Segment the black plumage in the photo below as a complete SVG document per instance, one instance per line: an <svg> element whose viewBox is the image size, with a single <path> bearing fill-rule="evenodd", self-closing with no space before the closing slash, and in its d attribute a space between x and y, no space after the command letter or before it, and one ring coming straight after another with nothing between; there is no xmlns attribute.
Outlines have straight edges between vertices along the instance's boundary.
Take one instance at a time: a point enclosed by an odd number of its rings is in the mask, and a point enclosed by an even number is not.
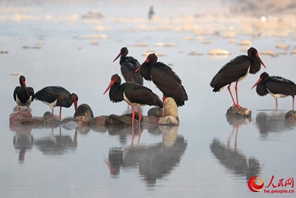
<svg viewBox="0 0 296 198"><path fill-rule="evenodd" d="M64 107L69 108L74 102L75 114L77 111L77 106L78 96L74 93L71 94L69 91L62 87L58 86L48 86L36 92L35 97L36 100L39 100L50 106L50 107L52 110L52 115L54 115L54 108L55 106L59 106L60 108L60 112L59 117L61 120L61 111L62 107Z"/></svg>
<svg viewBox="0 0 296 198"><path fill-rule="evenodd" d="M183 87L181 79L178 76L170 67L165 64L161 62L157 62L158 58L155 54L149 54L146 60L145 61L138 70L145 79L151 81L162 91L163 95L164 95L163 100L167 97L172 97L175 101L178 107L179 106L183 106L188 99L188 97L185 88Z"/></svg>
<svg viewBox="0 0 296 198"><path fill-rule="evenodd" d="M132 109L133 121L135 113L134 110L134 106L138 106L139 120L140 121L142 116L140 112L140 106L144 105L157 106L162 108L163 104L159 97L146 87L138 84L132 83L125 83L121 84L121 77L116 74L115 74L111 77L111 81L109 85L105 91L104 94L110 89L109 93L109 97L112 102L120 102L124 100L125 101L130 105L132 106Z"/></svg>
<svg viewBox="0 0 296 198"><path fill-rule="evenodd" d="M15 87L13 94L13 97L17 104L20 110L20 106L27 106L27 108L29 107L31 103L34 99L34 89L31 87L27 87L26 84L26 78L24 76L20 76L19 79L20 86Z"/></svg>
<svg viewBox="0 0 296 198"><path fill-rule="evenodd" d="M139 74L134 71L140 67L140 64L137 59L134 58L130 56L126 56L128 55L128 50L126 47L122 47L124 48L121 48L120 52L117 57L113 60L113 62L117 60L120 56L120 60L119 62L121 66L121 72L126 82L135 83L142 85L143 85L143 77Z"/></svg>
<svg viewBox="0 0 296 198"><path fill-rule="evenodd" d="M228 85L228 89L232 99L234 107L235 106L239 106L237 90L238 81L239 81L245 78L248 74L249 73L254 74L258 72L261 68L261 64L265 67L264 63L261 60L258 54L258 52L255 48L251 47L248 51L248 55L242 55L238 56L227 63L223 66L213 78L211 82L210 81L210 85L213 89L214 87L213 92L217 92L218 91L226 85ZM230 86L232 82L236 82L235 88L236 94L236 103L232 95L230 88Z"/></svg>
<svg viewBox="0 0 296 198"><path fill-rule="evenodd" d="M283 98L288 96L292 96L293 100L292 106L294 110L294 97L296 94L296 86L294 82L292 81L279 76L269 76L269 74L265 72L263 72L260 76L259 80L256 82L252 88L256 87L256 91L258 95L263 96L267 95L268 93L272 95L275 98L276 102L276 110L278 106L278 103L277 98Z"/></svg>

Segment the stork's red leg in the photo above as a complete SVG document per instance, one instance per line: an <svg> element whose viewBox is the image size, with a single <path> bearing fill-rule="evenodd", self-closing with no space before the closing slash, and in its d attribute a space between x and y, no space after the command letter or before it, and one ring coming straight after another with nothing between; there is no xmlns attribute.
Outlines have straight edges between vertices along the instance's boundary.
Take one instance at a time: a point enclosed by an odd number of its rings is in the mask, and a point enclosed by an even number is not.
<svg viewBox="0 0 296 198"><path fill-rule="evenodd" d="M138 112L138 117L139 125L141 122L142 118L141 109L140 111L140 106L137 106Z"/></svg>
<svg viewBox="0 0 296 198"><path fill-rule="evenodd" d="M134 108L132 105L132 128L134 127L134 123L135 113ZM132 137L134 137L134 130L132 130Z"/></svg>
<svg viewBox="0 0 296 198"><path fill-rule="evenodd" d="M236 104L234 99L230 88L231 84L232 83L230 83L227 88L229 92L234 106L237 106L237 104Z"/></svg>
<svg viewBox="0 0 296 198"><path fill-rule="evenodd" d="M238 95L238 82L240 81L236 81L235 87L233 88L235 88L236 98L236 106L239 108L241 108L240 104L239 106Z"/></svg>
<svg viewBox="0 0 296 198"><path fill-rule="evenodd" d="M276 104L276 109L275 107L276 111L278 107L278 102L277 98L275 98Z"/></svg>
<svg viewBox="0 0 296 198"><path fill-rule="evenodd" d="M59 118L61 121L61 117L62 107L60 107Z"/></svg>

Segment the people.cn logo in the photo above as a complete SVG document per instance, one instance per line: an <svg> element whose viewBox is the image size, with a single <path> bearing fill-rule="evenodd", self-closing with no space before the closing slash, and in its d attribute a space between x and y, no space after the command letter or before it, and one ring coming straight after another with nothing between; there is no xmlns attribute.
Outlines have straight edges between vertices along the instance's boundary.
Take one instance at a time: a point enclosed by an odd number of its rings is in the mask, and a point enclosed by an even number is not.
<svg viewBox="0 0 296 198"><path fill-rule="evenodd" d="M256 176L253 176L253 177L249 179L248 184L249 189L253 192L260 192L264 185L264 183L262 179ZM255 180L257 179L259 182L259 184L257 184Z"/></svg>

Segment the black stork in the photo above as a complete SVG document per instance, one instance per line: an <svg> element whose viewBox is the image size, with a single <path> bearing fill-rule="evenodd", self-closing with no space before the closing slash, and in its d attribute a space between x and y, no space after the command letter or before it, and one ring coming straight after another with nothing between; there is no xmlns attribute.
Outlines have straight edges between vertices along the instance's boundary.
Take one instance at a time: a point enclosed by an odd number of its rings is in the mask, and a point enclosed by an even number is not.
<svg viewBox="0 0 296 198"><path fill-rule="evenodd" d="M33 100L34 100L34 89L31 87L27 87L26 84L26 79L24 76L20 76L19 79L20 86L15 87L13 94L13 97L16 102L18 106L19 111L20 110L20 106L27 106L27 110L28 108Z"/></svg>
<svg viewBox="0 0 296 198"><path fill-rule="evenodd" d="M71 94L71 93L64 88L59 86L48 86L38 91L35 95L35 99L38 100L39 100L46 104L51 108L52 112L52 116L54 116L54 108L55 106L59 106L60 108L59 118L61 121L61 115L62 107L64 107L69 108L74 102L75 114L77 111L77 106L78 96L74 93Z"/></svg>
<svg viewBox="0 0 296 198"><path fill-rule="evenodd" d="M139 117L138 118L140 123L142 116L140 110L140 106L148 105L151 106L157 106L163 108L163 104L162 102L157 95L152 92L151 90L144 86L133 83L125 83L121 84L121 79L119 75L115 74L111 77L111 81L107 88L103 94L104 94L110 89L109 93L109 97L112 102L120 102L124 100L126 102L131 106L132 106L132 126L134 126L134 119L135 115L134 106L137 106L138 110Z"/></svg>
<svg viewBox="0 0 296 198"><path fill-rule="evenodd" d="M256 91L258 95L263 96L267 95L269 93L275 98L276 104L276 110L278 106L278 103L277 98L283 98L288 96L292 96L292 107L294 111L294 97L296 94L296 87L295 83L290 80L284 78L279 76L269 76L269 74L265 72L263 72L260 76L259 80L255 83L252 89L256 86Z"/></svg>
<svg viewBox="0 0 296 198"><path fill-rule="evenodd" d="M128 52L128 50L126 47L122 47L124 48L121 48L120 52L117 57L113 60L113 62L117 60L120 56L120 60L119 62L121 66L121 72L126 82L132 83L136 83L142 85L143 85L143 78L139 73L135 73L135 70L139 68L140 67L140 63L134 58L130 56L127 56Z"/></svg>
<svg viewBox="0 0 296 198"><path fill-rule="evenodd" d="M248 74L249 73L254 74L258 72L261 68L261 64L266 68L265 64L262 62L258 54L258 52L255 48L251 47L250 49L249 47L247 54L249 55L242 55L238 56L227 63L223 66L213 78L210 84L210 86L215 89L213 89L213 92L217 92L226 85L228 85L227 89L228 89L234 106L240 107L238 100L238 83L239 81L244 79ZM235 87L236 99L236 103L235 101L232 94L230 87L232 83L232 82L236 82Z"/></svg>
<svg viewBox="0 0 296 198"><path fill-rule="evenodd" d="M170 67L165 64L161 62L157 62L158 58L155 53L154 55L154 53L148 55L148 56L142 65L135 71L140 73L146 80L153 81L154 84L162 91L163 95L163 101L168 97L172 97L175 101L177 105L178 106L182 106L186 103L183 103L188 100L188 97L184 87L183 86L181 80L177 75Z"/></svg>

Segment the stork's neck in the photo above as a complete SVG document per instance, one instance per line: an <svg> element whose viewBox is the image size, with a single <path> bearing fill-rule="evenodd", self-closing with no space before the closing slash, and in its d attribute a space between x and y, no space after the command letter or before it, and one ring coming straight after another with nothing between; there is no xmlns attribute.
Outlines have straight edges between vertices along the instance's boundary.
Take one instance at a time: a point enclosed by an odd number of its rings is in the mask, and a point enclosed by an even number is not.
<svg viewBox="0 0 296 198"><path fill-rule="evenodd" d="M120 89L120 83L115 83L110 89L109 93L109 97L111 101L115 102L119 102L123 100L123 90Z"/></svg>

